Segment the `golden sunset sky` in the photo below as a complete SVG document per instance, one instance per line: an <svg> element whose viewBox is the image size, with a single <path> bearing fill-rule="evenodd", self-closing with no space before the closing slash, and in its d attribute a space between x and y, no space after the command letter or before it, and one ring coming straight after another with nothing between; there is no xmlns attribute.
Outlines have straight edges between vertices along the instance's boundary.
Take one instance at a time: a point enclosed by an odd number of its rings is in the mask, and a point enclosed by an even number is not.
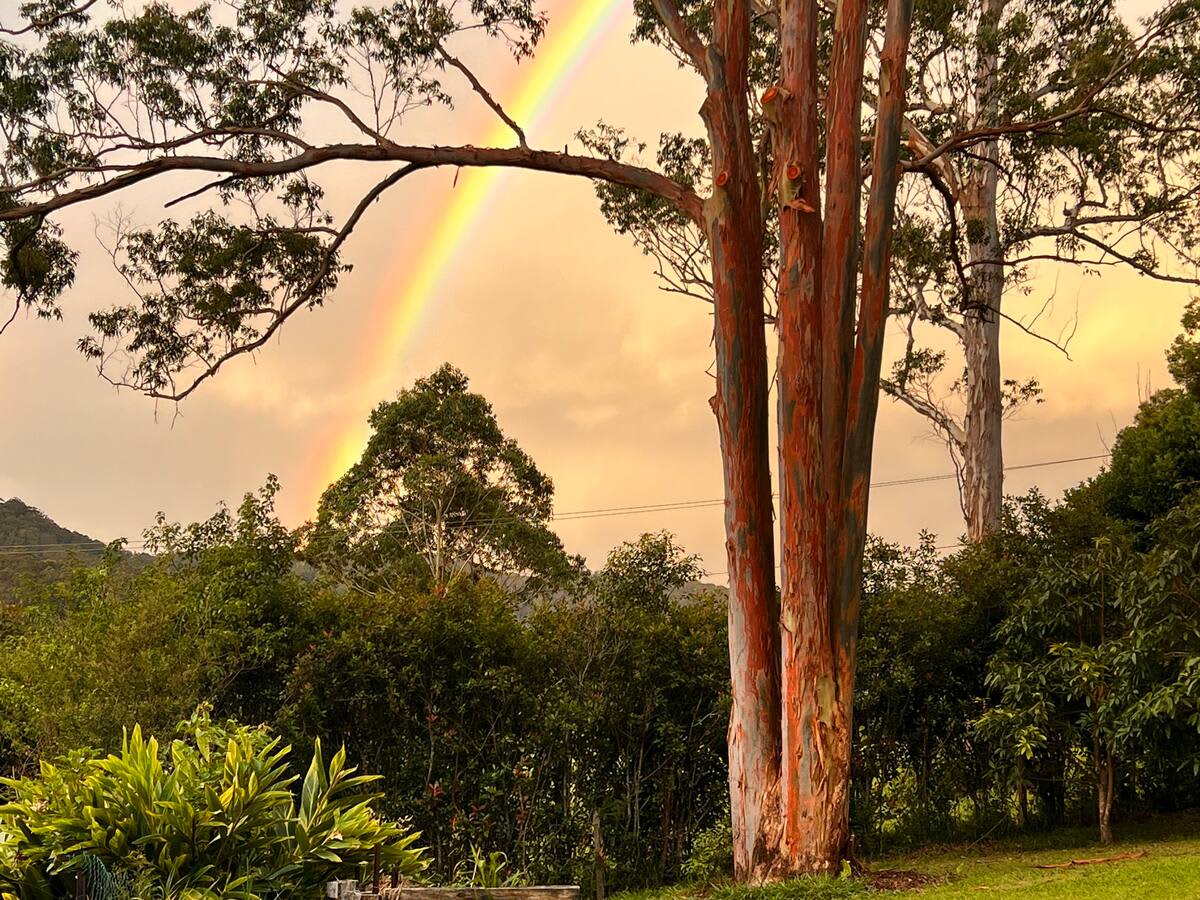
<svg viewBox="0 0 1200 900"><path fill-rule="evenodd" d="M256 358L236 361L177 410L107 386L74 348L88 312L121 299L122 286L93 232L118 210L113 203L72 210L62 221L82 255L77 283L65 301L65 322L19 319L0 340L0 497L19 496L63 524L101 538L138 537L159 510L183 522L207 517L220 501L235 502L273 471L283 483L278 512L292 526L311 516L338 444L358 434L370 408L448 359L493 403L502 425L555 481L559 511L720 498L722 490L715 423L708 405L711 322L707 305L659 291L649 261L603 222L588 183L550 175L505 173L409 340L363 371L427 246L427 236L456 190L453 170L422 174L393 189L368 215L349 245L350 272L326 306L297 317ZM1053 294L1052 310L1042 325L1053 333L1079 315L1070 359L1009 327L1004 342L1005 375L1041 379L1046 400L1009 424L1004 447L1009 465L1102 453L1148 391L1168 384L1162 352L1175 334L1188 291L1113 269L1099 277L1063 269L1041 272L1029 297L1011 301L1011 315L1029 315ZM655 143L660 130L698 131L699 84L659 49L630 43L631 9L621 13L582 60L529 140L550 149L572 143L574 131L603 119ZM568 549L600 564L609 548L646 530L669 529L715 573L725 570L721 508L715 507L561 522L556 526ZM925 528L951 544L962 530L952 481L878 489L872 500L871 529L889 539L911 541ZM886 400L881 404L874 469L877 481L950 472L946 453L917 416ZM482 143L495 127L490 112L464 91L455 109L412 119L402 132L407 142ZM1012 473L1007 488L1019 493L1036 484L1052 495L1096 471L1094 462ZM471 60L504 103L519 89L525 70L493 50ZM323 178L335 200L350 204L379 171L344 165ZM157 220L167 188L158 186L122 198L120 210L145 224ZM575 0L547 0L551 40Z"/></svg>

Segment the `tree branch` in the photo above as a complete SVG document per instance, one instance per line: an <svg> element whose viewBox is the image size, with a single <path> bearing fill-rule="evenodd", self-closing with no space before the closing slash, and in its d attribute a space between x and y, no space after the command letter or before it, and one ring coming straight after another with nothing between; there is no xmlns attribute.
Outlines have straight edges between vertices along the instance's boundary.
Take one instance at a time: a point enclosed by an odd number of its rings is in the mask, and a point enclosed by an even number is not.
<svg viewBox="0 0 1200 900"><path fill-rule="evenodd" d="M388 189L413 172L430 167L424 164L410 163L380 181L361 199L336 236L325 249L321 258L321 263L306 285L290 302L274 313L274 318L258 337L247 343L232 347L213 361L183 391L170 391L151 390L144 393L153 398L179 402L194 392L202 383L215 375L225 363L236 357L253 351L264 345L287 319L313 299L331 270L338 251L372 203ZM108 379L101 370L101 376L115 385L138 389L138 385Z"/></svg>
<svg viewBox="0 0 1200 900"><path fill-rule="evenodd" d="M1160 29L1150 29L1142 34L1132 50L1121 58L1104 78L1092 84L1070 108L1042 119L1024 122L1009 122L965 131L951 136L924 155L905 166L910 169L919 169L930 164L944 154L1009 134L1027 134L1046 130L1080 116L1098 112L1099 108L1093 105L1093 101L1110 86L1139 59L1160 33Z"/></svg>
<svg viewBox="0 0 1200 900"><path fill-rule="evenodd" d="M478 148L470 146L408 146L385 144L336 144L314 147L281 160L255 161L203 156L164 156L138 163L96 167L91 173L110 177L106 180L64 192L41 201L16 205L0 211L0 223L38 216L109 195L168 172L199 172L224 173L246 178L263 178L295 173L330 161L345 160L410 163L426 167L449 166L518 168L602 180L651 193L665 200L703 226L702 201L692 190L653 170L607 159L525 148Z"/></svg>
<svg viewBox="0 0 1200 900"><path fill-rule="evenodd" d="M655 10L672 40L684 54L706 81L711 80L711 73L707 55L708 47L696 32L684 21L674 0L652 0Z"/></svg>
<svg viewBox="0 0 1200 900"><path fill-rule="evenodd" d="M1051 227L1031 230L1026 233L1029 239L1060 236L1073 238L1089 244L1120 262L1125 264L1142 274L1163 282L1193 285L1200 284L1200 277L1175 275L1161 271L1148 265L1134 257L1120 251L1113 245L1077 229L1064 227ZM1102 260L1094 262L1101 265ZM1068 257L1063 261L1071 261Z"/></svg>
<svg viewBox="0 0 1200 900"><path fill-rule="evenodd" d="M2 325L0 325L0 335L3 335L9 326L10 326L17 316L19 312L21 304L19 293L14 300L14 305L12 313Z"/></svg>
<svg viewBox="0 0 1200 900"><path fill-rule="evenodd" d="M96 4L100 0L86 0L83 3L41 20L32 20L25 26L19 29L0 26L0 33L15 37L39 30L50 28L62 21L75 16L81 15Z"/></svg>
<svg viewBox="0 0 1200 900"><path fill-rule="evenodd" d="M881 378L880 383L882 390L894 399L901 401L922 416L928 419L949 437L960 445L964 445L966 441L966 432L946 412L929 402L908 392L891 380Z"/></svg>
<svg viewBox="0 0 1200 900"><path fill-rule="evenodd" d="M507 114L499 103L482 84L468 67L457 58L450 54L439 44L437 48L438 52L444 61L458 70L467 78L473 89L496 114L515 133L520 147L528 149L526 137L521 127Z"/></svg>

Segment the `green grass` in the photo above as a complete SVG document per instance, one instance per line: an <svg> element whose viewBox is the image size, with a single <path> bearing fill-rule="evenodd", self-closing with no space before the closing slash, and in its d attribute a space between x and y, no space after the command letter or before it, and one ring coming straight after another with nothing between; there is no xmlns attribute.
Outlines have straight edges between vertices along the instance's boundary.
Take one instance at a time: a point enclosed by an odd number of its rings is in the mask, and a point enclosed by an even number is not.
<svg viewBox="0 0 1200 900"><path fill-rule="evenodd" d="M1193 815L1162 817L1142 825L1132 825L1117 829L1117 843L1107 847L1098 844L1092 831L1072 830L1003 841L982 847L963 846L925 851L878 861L874 868L901 868L949 878L946 883L911 892L910 896L933 900L958 900L969 897L1037 898L1043 900L1134 900L1145 898L1200 898L1200 817ZM1071 859L1098 858L1145 851L1140 859L1063 869L1037 869L1038 865L1060 863Z"/></svg>
<svg viewBox="0 0 1200 900"><path fill-rule="evenodd" d="M620 900L840 900L847 897L885 896L941 900L964 900L968 898L1030 898L1046 900L1200 900L1200 814L1160 817L1147 823L1117 828L1117 843L1107 847L1099 845L1091 831L1067 830L975 845L932 848L873 861L872 870L899 869L935 876L945 881L915 890L900 892L871 892L865 882L840 879L805 879L757 888L730 886L681 886L623 895ZM1144 851L1144 858L1063 869L1038 869L1040 865Z"/></svg>

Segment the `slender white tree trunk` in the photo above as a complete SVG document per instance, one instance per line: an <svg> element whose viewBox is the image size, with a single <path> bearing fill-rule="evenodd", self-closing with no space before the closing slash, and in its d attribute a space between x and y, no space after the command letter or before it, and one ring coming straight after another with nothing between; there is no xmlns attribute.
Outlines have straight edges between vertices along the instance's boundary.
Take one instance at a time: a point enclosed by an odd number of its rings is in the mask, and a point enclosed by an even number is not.
<svg viewBox="0 0 1200 900"><path fill-rule="evenodd" d="M1003 502L1003 391L1000 362L1000 326L1004 284L997 206L999 145L995 139L981 144L975 149L979 159L963 187L960 204L964 214L967 243L969 293L963 333L966 403L962 475L962 501L969 541L982 540L998 526ZM979 52L975 92L977 128L994 124L998 116L996 89L998 62L996 52ZM985 0L979 27L980 46L995 46L994 37L1006 0Z"/></svg>

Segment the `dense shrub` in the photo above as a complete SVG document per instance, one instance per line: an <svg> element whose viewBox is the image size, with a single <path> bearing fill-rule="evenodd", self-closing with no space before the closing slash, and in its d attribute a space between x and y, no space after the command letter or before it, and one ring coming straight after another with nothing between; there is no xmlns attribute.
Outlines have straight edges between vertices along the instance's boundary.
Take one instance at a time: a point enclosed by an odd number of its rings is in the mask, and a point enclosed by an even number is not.
<svg viewBox="0 0 1200 900"><path fill-rule="evenodd" d="M434 869L448 878L476 846L504 852L515 868L540 881L605 882L610 889L676 878L696 834L721 818L726 790L724 762L727 670L724 603L715 595L688 592L698 569L666 536L657 534L620 548L591 584L574 595L544 599L531 607L490 581L454 581L442 596L323 593L314 598L309 616L320 633L300 656L290 677L281 721L288 733L343 741L368 770L382 774L388 809L410 816L429 844Z"/></svg>
<svg viewBox="0 0 1200 900"><path fill-rule="evenodd" d="M379 856L387 867L413 877L425 867L421 851L411 847L418 836L402 825L380 819L370 810L372 796L361 792L375 778L353 774L342 749L325 765L319 741L297 797L291 788L297 777L288 769L289 749L260 728L216 725L203 712L182 726L182 735L165 749L135 726L116 754L101 757L81 750L42 765L39 776L4 780L11 799L0 809L0 884L6 895L26 900L75 896L74 876L87 874L94 892L118 900L153 897L224 900L267 900L318 897L325 882Z"/></svg>

